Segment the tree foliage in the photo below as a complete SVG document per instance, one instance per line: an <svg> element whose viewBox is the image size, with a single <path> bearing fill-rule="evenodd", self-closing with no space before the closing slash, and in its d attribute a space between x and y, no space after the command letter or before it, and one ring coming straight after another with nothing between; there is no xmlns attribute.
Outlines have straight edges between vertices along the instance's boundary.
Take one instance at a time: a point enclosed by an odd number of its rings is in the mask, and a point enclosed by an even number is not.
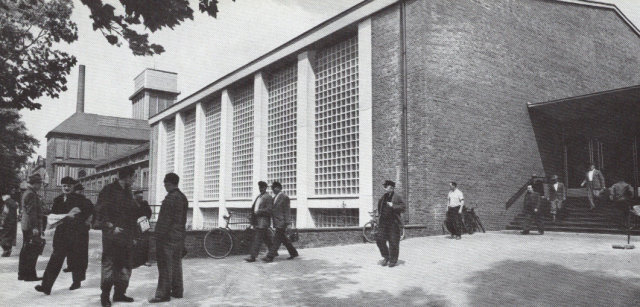
<svg viewBox="0 0 640 307"><path fill-rule="evenodd" d="M26 108L33 109L40 108L40 104L34 101L44 95L54 98L59 97L59 92L67 90L66 83L66 77L76 62L75 57L64 52L53 48L55 44L63 42L70 43L77 40L77 26L70 19L73 6L70 0L0 0L0 47L0 107L21 109Z"/></svg>
<svg viewBox="0 0 640 307"><path fill-rule="evenodd" d="M35 138L28 133L24 123L21 119L21 116L17 110L13 109L0 109L0 137L0 187L5 187L9 184L19 183L20 181L18 176L19 170L27 161L30 156L36 152L34 148L40 144Z"/></svg>

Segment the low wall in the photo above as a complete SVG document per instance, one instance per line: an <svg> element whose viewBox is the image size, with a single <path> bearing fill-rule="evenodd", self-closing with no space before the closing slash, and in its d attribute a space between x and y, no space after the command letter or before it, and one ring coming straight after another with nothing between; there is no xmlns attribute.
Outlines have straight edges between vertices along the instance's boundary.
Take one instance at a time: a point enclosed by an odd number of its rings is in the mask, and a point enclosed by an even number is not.
<svg viewBox="0 0 640 307"><path fill-rule="evenodd" d="M347 227L345 228L318 228L298 229L299 235L299 241L294 243L295 247L300 249L317 247L355 244L365 242L362 232L362 227ZM203 241L204 237L208 231L204 230L193 230L187 232L187 236L185 240L185 245L187 252L187 257L191 258L198 257L208 257L203 247ZM422 237L430 235L441 234L428 231L425 225L405 225L405 238L418 237ZM248 246L233 247L232 255L242 255L248 253ZM234 230L234 234L238 241L243 240L245 234L243 230ZM155 241L151 239L150 246L151 259L155 258Z"/></svg>

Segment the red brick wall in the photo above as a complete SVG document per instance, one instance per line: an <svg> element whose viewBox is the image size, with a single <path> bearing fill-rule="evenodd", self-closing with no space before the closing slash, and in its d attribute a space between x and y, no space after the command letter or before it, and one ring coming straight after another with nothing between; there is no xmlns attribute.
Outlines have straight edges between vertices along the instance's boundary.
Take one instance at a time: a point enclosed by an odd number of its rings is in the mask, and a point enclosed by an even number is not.
<svg viewBox="0 0 640 307"><path fill-rule="evenodd" d="M411 223L427 223L431 230L439 228L444 214L448 181L458 181L468 204L478 203L480 216L489 229L502 229L520 208L519 204L506 213L503 205L532 173L558 172L557 163L560 159L559 134L544 119L533 124L525 103L546 101L640 84L640 40L612 10L539 0L519 1L482 0L476 1L417 1L407 1L408 146ZM396 128L399 118L400 99L399 52L399 13L396 5L373 17L374 184L378 185L382 177L391 177L401 164L397 157L400 139L387 143L387 138L400 136Z"/></svg>

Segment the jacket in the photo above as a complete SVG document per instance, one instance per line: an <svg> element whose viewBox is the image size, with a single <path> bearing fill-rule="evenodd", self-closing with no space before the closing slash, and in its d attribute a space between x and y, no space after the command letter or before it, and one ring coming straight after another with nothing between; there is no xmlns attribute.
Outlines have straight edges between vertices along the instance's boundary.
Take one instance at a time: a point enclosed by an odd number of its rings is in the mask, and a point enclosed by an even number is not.
<svg viewBox="0 0 640 307"><path fill-rule="evenodd" d="M548 187L546 195L547 195L547 200L552 201L558 200L563 201L567 200L566 199L566 191L565 187L563 183L558 182L558 185L557 192L554 188L552 183L548 184Z"/></svg>
<svg viewBox="0 0 640 307"><path fill-rule="evenodd" d="M85 226L84 225L85 220L93 213L93 209L89 204L84 196L73 193L69 193L65 202L64 194L58 196L54 198L51 210L51 214L66 214L74 208L78 208L81 212L73 218L67 218L63 223L56 227L53 239L53 249L65 247L66 246L72 247L74 241L78 240L80 235L84 230Z"/></svg>
<svg viewBox="0 0 640 307"><path fill-rule="evenodd" d="M593 173L592 184L592 189L597 190L603 189L606 187L605 182L604 176L603 175L599 170L595 169ZM588 175L588 171L586 172L585 173L585 179L584 179L582 184L587 184L589 181Z"/></svg>
<svg viewBox="0 0 640 307"><path fill-rule="evenodd" d="M96 222L97 226L103 230L103 241L117 241L117 245L122 246L129 246L133 244L133 239L137 234L137 220L139 216L138 208L134 202L133 195L130 189L125 189L116 181L104 187L99 194L96 206L96 214L97 212ZM121 228L123 232L115 233L115 227ZM113 224L113 228L108 228L108 223ZM110 248L102 248L105 250Z"/></svg>
<svg viewBox="0 0 640 307"><path fill-rule="evenodd" d="M162 202L156 225L154 231L156 239L162 242L179 242L183 241L186 233L186 226L188 205L188 201L185 195L177 188L168 193Z"/></svg>
<svg viewBox="0 0 640 307"><path fill-rule="evenodd" d="M17 227L17 213L18 203L11 198L10 198L3 202L5 203L0 207L0 229L13 229Z"/></svg>
<svg viewBox="0 0 640 307"><path fill-rule="evenodd" d="M633 188L628 183L624 182L618 182L611 187L612 193L611 198L612 196L612 200L617 201L624 201L629 200L633 198Z"/></svg>
<svg viewBox="0 0 640 307"><path fill-rule="evenodd" d="M275 197L273 201L273 205L271 215L272 213L273 227L276 228L285 228L291 224L290 209L290 199L285 193L281 191Z"/></svg>
<svg viewBox="0 0 640 307"><path fill-rule="evenodd" d="M405 211L406 206L400 195L394 191L391 197L392 207L390 207L385 201L389 193L385 193L379 200L377 209L380 216L379 224L391 224L396 223L401 224L401 213Z"/></svg>
<svg viewBox="0 0 640 307"><path fill-rule="evenodd" d="M534 212L537 208L539 211L540 207L540 194L536 192L528 192L525 194L523 207L525 212Z"/></svg>
<svg viewBox="0 0 640 307"><path fill-rule="evenodd" d="M256 197L251 209L250 218L251 223L254 227L262 229L270 227L271 223L271 218L273 203L273 198L270 194L266 192ZM257 213L255 210L255 206L260 198L260 203Z"/></svg>
<svg viewBox="0 0 640 307"><path fill-rule="evenodd" d="M32 231L36 229L40 231L42 228L43 212L43 208L44 204L35 190L30 187L24 192L21 202L22 211L21 222L21 226L23 231Z"/></svg>

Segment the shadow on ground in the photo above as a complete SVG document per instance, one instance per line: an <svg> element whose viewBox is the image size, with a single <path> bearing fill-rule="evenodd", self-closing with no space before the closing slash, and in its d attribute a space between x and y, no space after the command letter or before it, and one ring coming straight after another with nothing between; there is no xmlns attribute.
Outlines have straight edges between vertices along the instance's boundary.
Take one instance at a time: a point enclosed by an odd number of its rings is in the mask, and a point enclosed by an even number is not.
<svg viewBox="0 0 640 307"><path fill-rule="evenodd" d="M560 265L530 261L515 261L510 260L497 263L487 270L477 272L465 281L474 287L468 295L470 305L475 306L640 306L640 279L634 279L612 276L606 272L586 271L578 271Z"/></svg>

